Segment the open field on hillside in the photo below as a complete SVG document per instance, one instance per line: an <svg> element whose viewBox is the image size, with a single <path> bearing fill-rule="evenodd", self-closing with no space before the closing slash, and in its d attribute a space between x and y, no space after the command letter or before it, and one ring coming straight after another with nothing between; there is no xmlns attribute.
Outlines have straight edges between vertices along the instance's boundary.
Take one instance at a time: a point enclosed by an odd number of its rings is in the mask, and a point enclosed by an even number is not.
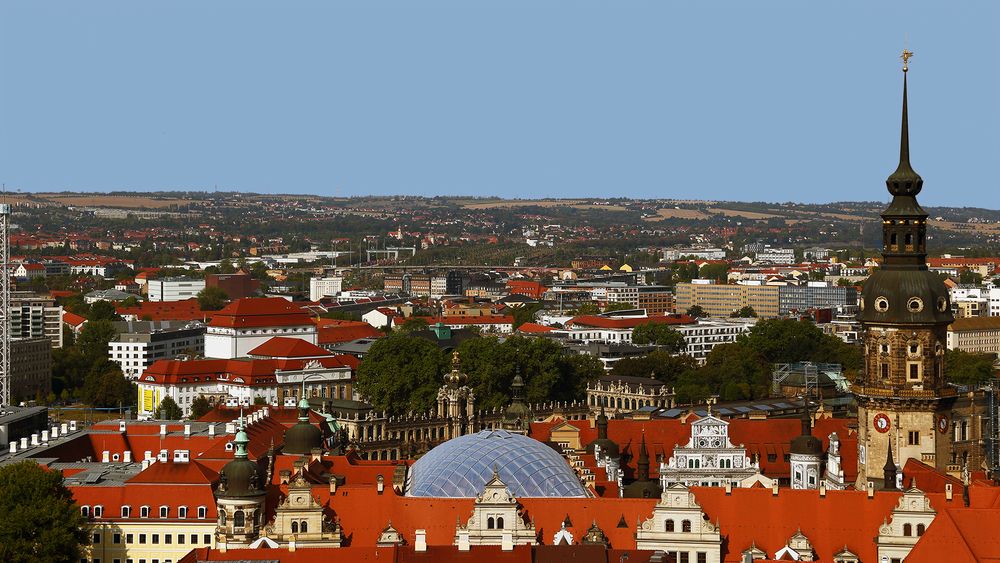
<svg viewBox="0 0 1000 563"><path fill-rule="evenodd" d="M467 203L462 206L467 209L489 209L522 207L535 206L544 208L563 207L569 207L577 209L596 209L612 211L625 211L626 207L615 205L598 205L586 203L589 200L555 200L544 199L540 200L513 200L507 201L501 200L478 203Z"/></svg>
<svg viewBox="0 0 1000 563"><path fill-rule="evenodd" d="M648 217L644 220L651 221L657 221L665 219L672 219L676 218L689 219L706 219L711 216L702 211L694 209L661 208L657 210L657 217Z"/></svg>
<svg viewBox="0 0 1000 563"><path fill-rule="evenodd" d="M176 198L157 198L146 196L125 196L96 194L92 195L35 194L36 199L42 199L66 206L131 208L150 208L154 209L165 208L176 205L187 205L191 200Z"/></svg>
<svg viewBox="0 0 1000 563"><path fill-rule="evenodd" d="M756 220L762 220L774 218L780 218L784 216L780 215L774 214L719 208L709 208L706 210L714 214L721 214L728 217L739 217Z"/></svg>

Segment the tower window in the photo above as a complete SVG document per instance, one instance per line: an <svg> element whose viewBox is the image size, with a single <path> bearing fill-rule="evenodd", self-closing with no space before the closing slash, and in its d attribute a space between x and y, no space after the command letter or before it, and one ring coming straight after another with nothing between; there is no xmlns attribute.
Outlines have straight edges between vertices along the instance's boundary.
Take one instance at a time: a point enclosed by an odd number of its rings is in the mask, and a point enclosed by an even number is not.
<svg viewBox="0 0 1000 563"><path fill-rule="evenodd" d="M920 444L920 438L919 431L909 431L907 439L909 445L913 446Z"/></svg>
<svg viewBox="0 0 1000 563"><path fill-rule="evenodd" d="M921 378L921 373L920 364L916 362L909 362L908 365L908 374L909 380L914 381L919 381Z"/></svg>
<svg viewBox="0 0 1000 563"><path fill-rule="evenodd" d="M889 366L887 363L883 363L881 364L880 365L881 372L881 376L884 380L889 378Z"/></svg>
<svg viewBox="0 0 1000 563"><path fill-rule="evenodd" d="M890 234L890 246L895 247L898 243L897 239L897 235L895 232Z"/></svg>
<svg viewBox="0 0 1000 563"><path fill-rule="evenodd" d="M905 240L905 245L908 247L912 247L913 242L913 238L912 233L906 233L904 240Z"/></svg>

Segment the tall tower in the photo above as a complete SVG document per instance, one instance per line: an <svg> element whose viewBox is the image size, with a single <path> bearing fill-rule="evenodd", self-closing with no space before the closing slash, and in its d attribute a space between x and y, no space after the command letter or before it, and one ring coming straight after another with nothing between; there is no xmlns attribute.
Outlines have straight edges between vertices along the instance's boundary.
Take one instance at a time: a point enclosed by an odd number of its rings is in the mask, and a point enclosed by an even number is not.
<svg viewBox="0 0 1000 563"><path fill-rule="evenodd" d="M921 190L924 181L911 167L909 157L907 96L907 64L912 53L903 51L904 75L900 155L898 167L885 182L893 200L881 214L883 231L883 264L864 284L858 318L864 328L865 370L851 388L859 406L859 482L882 480L889 451L902 465L910 457L944 469L949 438L947 412L956 392L945 383L943 364L947 325L953 321L947 289L938 275L928 270L926 263L926 214L915 197Z"/></svg>
<svg viewBox="0 0 1000 563"><path fill-rule="evenodd" d="M10 351L11 347L10 300L10 281L11 273L9 261L9 235L10 205L5 202L0 204L0 269L2 273L0 277L0 405L10 405L11 397Z"/></svg>

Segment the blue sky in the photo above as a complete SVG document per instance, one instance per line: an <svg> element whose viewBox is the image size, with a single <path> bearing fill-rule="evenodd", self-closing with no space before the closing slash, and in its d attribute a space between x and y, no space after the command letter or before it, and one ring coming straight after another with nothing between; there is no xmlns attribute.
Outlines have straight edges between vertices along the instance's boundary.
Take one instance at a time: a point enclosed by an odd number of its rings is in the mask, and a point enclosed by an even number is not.
<svg viewBox="0 0 1000 563"><path fill-rule="evenodd" d="M622 196L818 202L887 198L883 181L896 165L901 85L899 54L906 41L915 54L910 73L910 119L913 166L925 179L924 204L1000 207L999 2L607 1L438 1L274 2L229 1L113 2L5 2L0 3L0 181L23 191L209 189L337 195L398 194L533 197Z"/></svg>

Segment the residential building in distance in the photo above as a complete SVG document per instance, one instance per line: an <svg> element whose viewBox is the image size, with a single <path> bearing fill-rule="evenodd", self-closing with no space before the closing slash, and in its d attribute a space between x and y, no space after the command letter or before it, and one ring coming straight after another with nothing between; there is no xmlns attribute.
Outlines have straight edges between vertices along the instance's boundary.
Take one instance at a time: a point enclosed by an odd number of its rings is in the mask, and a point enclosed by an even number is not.
<svg viewBox="0 0 1000 563"><path fill-rule="evenodd" d="M204 354L205 325L197 321L123 321L115 323L115 328L119 331L119 335L109 343L109 359L120 365L123 373L128 379L136 379L148 367L158 360L172 359L182 355L199 356Z"/></svg>
<svg viewBox="0 0 1000 563"><path fill-rule="evenodd" d="M53 348L61 348L63 344L62 320L63 310L62 306L56 304L54 298L40 296L27 292L12 292L10 316L11 320L11 337L15 339L22 338L34 338L45 337L49 339Z"/></svg>
<svg viewBox="0 0 1000 563"><path fill-rule="evenodd" d="M27 262L21 262L14 270L13 276L18 279L29 280L35 278L42 278L46 277L46 268L43 264Z"/></svg>
<svg viewBox="0 0 1000 563"><path fill-rule="evenodd" d="M197 297L197 294L206 287L206 281L203 279L199 279L184 277L174 277L172 278L151 279L147 281L147 296L149 301L157 302L170 301L181 301Z"/></svg>
<svg viewBox="0 0 1000 563"><path fill-rule="evenodd" d="M962 318L988 316L992 314L991 307L994 288L996 291L996 297L1000 300L1000 288L995 288L966 284L961 284L949 288L949 296L951 303L952 311L956 318Z"/></svg>
<svg viewBox="0 0 1000 563"><path fill-rule="evenodd" d="M797 311L802 312L810 309L825 308L834 309L840 307L857 305L857 290L854 286L842 287L820 281L811 281L803 285L791 285L779 286L779 314L786 314Z"/></svg>
<svg viewBox="0 0 1000 563"><path fill-rule="evenodd" d="M402 274L388 274L384 276L384 291L394 293L404 293L414 296L425 296L439 298L448 294L448 280L447 275L408 273Z"/></svg>
<svg viewBox="0 0 1000 563"><path fill-rule="evenodd" d="M43 399L52 391L52 345L49 338L45 337L30 337L11 339L10 384L10 390L12 402L32 400L39 398Z"/></svg>
<svg viewBox="0 0 1000 563"><path fill-rule="evenodd" d="M675 313L674 294L666 286L647 285L627 285L625 286L610 286L605 289L606 303L625 303L636 309L644 309L649 315L658 315Z"/></svg>
<svg viewBox="0 0 1000 563"><path fill-rule="evenodd" d="M794 249L788 248L776 248L765 245L762 249L758 250L755 255L757 262L767 262L777 264L790 264L795 262L795 256Z"/></svg>
<svg viewBox="0 0 1000 563"><path fill-rule="evenodd" d="M728 317L736 311L749 305L759 317L777 317L780 313L779 286L759 284L717 284L712 280L699 280L688 283L679 283L675 285L676 297L676 309L681 312L685 312L695 305L699 306L709 317Z"/></svg>
<svg viewBox="0 0 1000 563"><path fill-rule="evenodd" d="M343 288L343 277L339 276L332 276L330 277L314 277L310 279L310 300L316 302L326 297L331 297L339 295Z"/></svg>
<svg viewBox="0 0 1000 563"><path fill-rule="evenodd" d="M720 248L698 247L674 247L676 248L664 249L662 252L662 257L664 261L674 261L692 257L697 259L710 260L724 260L726 257L726 251Z"/></svg>
<svg viewBox="0 0 1000 563"><path fill-rule="evenodd" d="M138 295L133 294L116 289L104 289L102 290L96 290L89 292L84 295L84 301L88 304L92 304L101 301L117 302L124 301L130 298L140 299Z"/></svg>
<svg viewBox="0 0 1000 563"><path fill-rule="evenodd" d="M260 281L253 278L250 274L243 272L238 272L230 274L207 274L205 280L205 287L214 287L224 290L231 300L236 300L257 295L260 289Z"/></svg>
<svg viewBox="0 0 1000 563"><path fill-rule="evenodd" d="M718 318L699 318L695 324L683 324L672 327L684 336L686 343L686 348L684 353L696 359L699 363L703 363L712 349L720 344L735 342L740 335L747 333L756 323L756 319Z"/></svg>
<svg viewBox="0 0 1000 563"><path fill-rule="evenodd" d="M317 328L310 314L300 307L284 299L283 298L246 298L232 302L221 310L213 313L211 321L207 325L205 340L205 356L209 358L220 358L224 359L245 357L254 349L272 338L279 336L301 339L313 345L317 344Z"/></svg>
<svg viewBox="0 0 1000 563"><path fill-rule="evenodd" d="M1000 317L958 317L948 326L947 337L947 345L948 349L965 351L971 353L1000 355Z"/></svg>

